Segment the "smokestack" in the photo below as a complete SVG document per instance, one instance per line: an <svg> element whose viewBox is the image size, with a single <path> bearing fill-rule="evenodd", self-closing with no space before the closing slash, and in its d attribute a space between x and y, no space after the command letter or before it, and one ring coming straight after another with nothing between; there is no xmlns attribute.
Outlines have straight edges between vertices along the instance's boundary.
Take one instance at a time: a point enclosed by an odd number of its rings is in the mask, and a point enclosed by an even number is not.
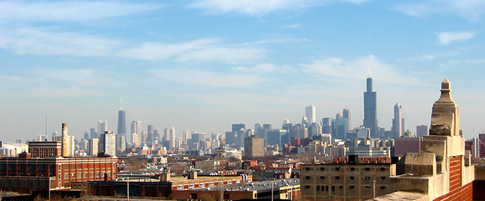
<svg viewBox="0 0 485 201"><path fill-rule="evenodd" d="M63 138L64 136L68 136L68 134L67 123L62 123L62 134Z"/></svg>
<svg viewBox="0 0 485 201"><path fill-rule="evenodd" d="M70 144L68 134L67 123L62 123L62 157L67 157L71 156L69 154Z"/></svg>

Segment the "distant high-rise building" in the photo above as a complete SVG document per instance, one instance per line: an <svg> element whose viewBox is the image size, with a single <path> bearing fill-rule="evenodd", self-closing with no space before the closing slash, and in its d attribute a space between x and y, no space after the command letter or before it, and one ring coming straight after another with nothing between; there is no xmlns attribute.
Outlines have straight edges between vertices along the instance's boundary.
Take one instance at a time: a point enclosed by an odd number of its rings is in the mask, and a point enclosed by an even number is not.
<svg viewBox="0 0 485 201"><path fill-rule="evenodd" d="M416 127L416 131L417 137L421 137L429 135L428 134L429 130L427 125L419 125L417 126Z"/></svg>
<svg viewBox="0 0 485 201"><path fill-rule="evenodd" d="M137 147L141 144L141 140L139 135L136 133L132 133L131 137L132 141L131 143L135 146Z"/></svg>
<svg viewBox="0 0 485 201"><path fill-rule="evenodd" d="M120 108L118 115L118 128L117 132L118 135L122 135L126 136L126 115L125 111Z"/></svg>
<svg viewBox="0 0 485 201"><path fill-rule="evenodd" d="M315 106L311 105L310 105L306 107L306 114L305 112L308 121L309 123L310 124L316 122L316 115Z"/></svg>
<svg viewBox="0 0 485 201"><path fill-rule="evenodd" d="M332 134L332 124L331 126L332 119L330 118L322 118L322 133L325 134Z"/></svg>
<svg viewBox="0 0 485 201"><path fill-rule="evenodd" d="M254 157L264 157L265 148L264 147L264 139L253 135L250 136L244 139L245 140L244 145L244 155L251 158Z"/></svg>
<svg viewBox="0 0 485 201"><path fill-rule="evenodd" d="M140 121L132 121L131 126L132 141L130 141L134 144L137 144L134 142L138 139L140 139L137 141L138 145L141 143L141 136L142 128L141 130L142 122ZM135 136L137 139L133 139L133 135L135 132L136 136Z"/></svg>
<svg viewBox="0 0 485 201"><path fill-rule="evenodd" d="M147 138L148 134L147 131L141 131L140 140L141 138L141 144L142 144L146 145L147 143Z"/></svg>
<svg viewBox="0 0 485 201"><path fill-rule="evenodd" d="M173 127L171 128L165 128L163 143L166 144L167 148L167 150L173 150L175 147L175 128Z"/></svg>
<svg viewBox="0 0 485 201"><path fill-rule="evenodd" d="M342 114L343 118L346 118L348 123L348 124L347 128L350 129L346 131L348 132L352 129L351 124L351 113L349 109L343 109L343 113Z"/></svg>
<svg viewBox="0 0 485 201"><path fill-rule="evenodd" d="M89 140L90 139L90 135L87 130L86 130L84 134L84 139Z"/></svg>
<svg viewBox="0 0 485 201"><path fill-rule="evenodd" d="M276 146L277 145L278 147L282 147L282 136L288 133L287 132L286 130L277 129L273 129L273 130L268 131L267 136L267 144L270 145Z"/></svg>
<svg viewBox="0 0 485 201"><path fill-rule="evenodd" d="M98 147L98 151L99 153L103 153L112 156L116 156L116 144L117 146L116 140L117 142L116 135L111 131L106 131L105 133L100 135Z"/></svg>
<svg viewBox="0 0 485 201"><path fill-rule="evenodd" d="M297 139L303 139L308 137L308 128L301 124L296 124L292 126L291 135L292 133L290 140L293 136L294 137Z"/></svg>
<svg viewBox="0 0 485 201"><path fill-rule="evenodd" d="M152 125L148 125L147 128L147 144L151 144L149 145L153 144L154 134L154 126Z"/></svg>
<svg viewBox="0 0 485 201"><path fill-rule="evenodd" d="M106 120L99 120L98 123L98 134L101 135L99 134L104 134L107 130L108 132L108 124Z"/></svg>
<svg viewBox="0 0 485 201"><path fill-rule="evenodd" d="M182 144L186 145L188 144L188 140L191 139L191 134L190 130L184 130L183 133L182 140Z"/></svg>
<svg viewBox="0 0 485 201"><path fill-rule="evenodd" d="M392 127L391 132L392 130L393 136L390 138L397 138L402 136L403 134L403 127L402 122L403 124L402 111L402 107L400 104L396 104L394 107L394 117L392 123Z"/></svg>
<svg viewBox="0 0 485 201"><path fill-rule="evenodd" d="M98 138L98 134L95 129L96 128L90 128L90 138Z"/></svg>
<svg viewBox="0 0 485 201"><path fill-rule="evenodd" d="M245 124L239 123L241 124L232 124L232 130L233 132L236 131L244 130L245 128Z"/></svg>
<svg viewBox="0 0 485 201"><path fill-rule="evenodd" d="M193 143L197 143L204 140L205 136L205 133L193 133L191 136L192 141Z"/></svg>
<svg viewBox="0 0 485 201"><path fill-rule="evenodd" d="M98 138L93 138L89 139L89 145L88 152L89 156L98 156L96 155L100 152L98 152L99 140Z"/></svg>
<svg viewBox="0 0 485 201"><path fill-rule="evenodd" d="M337 139L347 139L347 134L349 130L348 125L348 120L347 118L343 118L343 117L340 113L336 115L335 124L334 122L335 131L334 136L331 136Z"/></svg>
<svg viewBox="0 0 485 201"><path fill-rule="evenodd" d="M372 138L377 138L378 128L377 111L377 107L376 92L373 91L372 81L372 77L368 77L367 80L367 90L364 94L364 119L363 123L365 127L370 129L370 133Z"/></svg>
<svg viewBox="0 0 485 201"><path fill-rule="evenodd" d="M315 122L310 125L309 130L308 132L310 137L320 134L322 134L322 127L320 122Z"/></svg>
<svg viewBox="0 0 485 201"><path fill-rule="evenodd" d="M479 144L479 157L481 158L485 158L485 133L481 133L483 134L479 134L478 142Z"/></svg>

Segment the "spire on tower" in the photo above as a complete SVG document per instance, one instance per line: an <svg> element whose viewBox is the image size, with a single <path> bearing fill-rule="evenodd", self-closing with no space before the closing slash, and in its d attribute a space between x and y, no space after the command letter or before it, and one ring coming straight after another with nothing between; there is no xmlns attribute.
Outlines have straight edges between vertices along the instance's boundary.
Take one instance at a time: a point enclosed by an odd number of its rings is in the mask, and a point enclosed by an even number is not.
<svg viewBox="0 0 485 201"><path fill-rule="evenodd" d="M120 110L122 110L122 99L120 97Z"/></svg>

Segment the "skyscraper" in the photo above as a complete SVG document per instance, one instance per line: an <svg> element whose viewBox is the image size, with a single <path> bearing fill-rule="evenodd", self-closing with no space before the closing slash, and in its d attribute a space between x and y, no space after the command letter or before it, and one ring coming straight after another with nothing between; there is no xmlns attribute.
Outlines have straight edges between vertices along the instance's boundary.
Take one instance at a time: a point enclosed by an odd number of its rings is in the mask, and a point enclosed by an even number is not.
<svg viewBox="0 0 485 201"><path fill-rule="evenodd" d="M98 134L100 135L105 133L105 131L108 131L108 125L106 120L99 120L98 123Z"/></svg>
<svg viewBox="0 0 485 201"><path fill-rule="evenodd" d="M402 111L402 107L401 105L397 103L394 107L394 117L392 123L392 132L393 136L390 138L397 138L402 136L403 134L403 126Z"/></svg>
<svg viewBox="0 0 485 201"><path fill-rule="evenodd" d="M372 78L368 76L367 81L367 90L364 94L364 119L363 123L365 127L370 129L371 138L377 138L377 130L378 128L377 111L376 92L373 91L372 82Z"/></svg>
<svg viewBox="0 0 485 201"><path fill-rule="evenodd" d="M121 135L126 135L126 118L125 111L120 108L118 115L118 131L117 129L118 133L116 134Z"/></svg>
<svg viewBox="0 0 485 201"><path fill-rule="evenodd" d="M348 130L345 132L349 132L352 129L351 124L351 113L349 109L343 109L343 114L342 112L343 118L346 118L348 122L348 127L347 125Z"/></svg>
<svg viewBox="0 0 485 201"><path fill-rule="evenodd" d="M316 121L315 106L311 105L310 105L306 107L306 114L305 112L308 121L309 123L310 124L315 123L313 122L317 122Z"/></svg>
<svg viewBox="0 0 485 201"><path fill-rule="evenodd" d="M265 152L264 145L264 139L253 135L249 136L250 137L245 138L244 147L244 154L245 156L250 158L257 157L264 157Z"/></svg>
<svg viewBox="0 0 485 201"><path fill-rule="evenodd" d="M421 137L429 135L428 134L428 132L429 130L427 125L420 125L416 126L416 131L417 137Z"/></svg>
<svg viewBox="0 0 485 201"><path fill-rule="evenodd" d="M112 156L116 156L116 140L117 142L116 135L111 131L107 131L103 133L105 134L101 134L99 139L98 150L99 153L103 153Z"/></svg>
<svg viewBox="0 0 485 201"><path fill-rule="evenodd" d="M141 142L141 123L143 122L139 121L132 121L131 126L131 131L132 137L131 142L134 144L140 144ZM132 135L135 134L137 135Z"/></svg>

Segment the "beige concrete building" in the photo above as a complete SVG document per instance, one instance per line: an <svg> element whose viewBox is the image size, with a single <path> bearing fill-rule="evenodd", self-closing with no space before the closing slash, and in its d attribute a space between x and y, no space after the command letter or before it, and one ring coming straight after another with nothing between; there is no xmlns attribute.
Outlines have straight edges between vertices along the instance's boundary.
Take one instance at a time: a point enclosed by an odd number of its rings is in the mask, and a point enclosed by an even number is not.
<svg viewBox="0 0 485 201"><path fill-rule="evenodd" d="M387 163L359 163L356 156L350 156L348 163L320 164L309 164L300 166L301 176L301 191L303 200L365 200L377 196L387 194L391 192L390 185L390 177L396 175L396 171L395 164Z"/></svg>
<svg viewBox="0 0 485 201"><path fill-rule="evenodd" d="M244 148L244 156L253 158L254 157L264 157L265 151L264 143L264 139L253 135L246 138L245 137Z"/></svg>

